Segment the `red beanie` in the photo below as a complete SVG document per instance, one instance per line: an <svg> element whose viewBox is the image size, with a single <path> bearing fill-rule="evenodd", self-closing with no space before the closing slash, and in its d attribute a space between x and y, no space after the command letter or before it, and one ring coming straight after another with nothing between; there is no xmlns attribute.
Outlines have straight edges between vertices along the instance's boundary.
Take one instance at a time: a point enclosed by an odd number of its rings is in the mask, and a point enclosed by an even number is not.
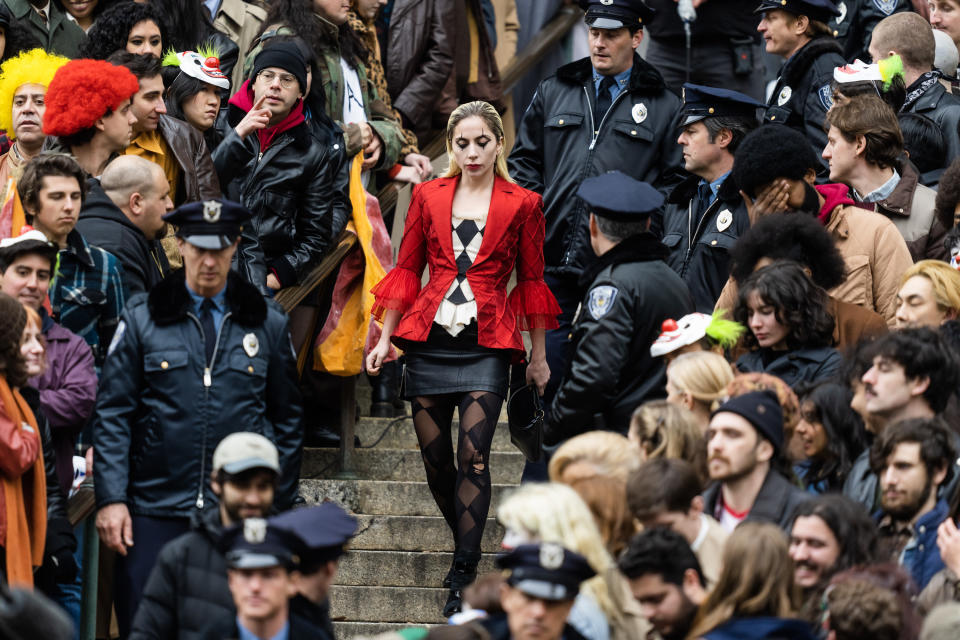
<svg viewBox="0 0 960 640"><path fill-rule="evenodd" d="M127 68L117 66L105 61L79 58L68 63L58 70L49 85L45 97L46 108L43 121L43 130L46 135L57 136L71 135L92 126L111 109L116 109L139 90L138 79Z"/></svg>

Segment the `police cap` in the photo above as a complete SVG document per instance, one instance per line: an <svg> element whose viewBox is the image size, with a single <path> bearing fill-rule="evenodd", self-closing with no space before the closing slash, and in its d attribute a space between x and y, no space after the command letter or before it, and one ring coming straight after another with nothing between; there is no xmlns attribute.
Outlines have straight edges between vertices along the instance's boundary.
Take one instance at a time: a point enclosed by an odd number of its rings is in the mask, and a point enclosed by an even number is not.
<svg viewBox="0 0 960 640"><path fill-rule="evenodd" d="M225 531L219 542L219 548L225 555L227 566L234 569L259 569L280 566L290 569L297 567L299 559L295 552L297 545L297 540L284 531L270 525L267 519L259 518L247 518L241 523Z"/></svg>
<svg viewBox="0 0 960 640"><path fill-rule="evenodd" d="M749 119L757 122L757 109L766 108L766 105L745 94L732 90L685 83L682 89L683 100L682 113L684 119L681 126L686 126L709 117L735 117Z"/></svg>
<svg viewBox="0 0 960 640"><path fill-rule="evenodd" d="M269 521L271 526L295 537L300 544L299 551L303 565L313 565L336 559L346 552L349 542L356 532L358 527L357 520L336 503L326 502L319 505L289 511L273 517Z"/></svg>
<svg viewBox="0 0 960 640"><path fill-rule="evenodd" d="M531 596L546 600L570 600L576 597L582 582L596 575L584 557L555 543L523 544L496 559L496 563L499 568L503 568L507 584Z"/></svg>
<svg viewBox="0 0 960 640"><path fill-rule="evenodd" d="M239 237L243 224L250 219L252 215L244 205L220 198L190 202L163 216L164 220L178 227L177 236L201 249L218 250L227 248Z"/></svg>
<svg viewBox="0 0 960 640"><path fill-rule="evenodd" d="M825 23L829 22L831 17L840 15L840 11L833 0L761 0L760 4L753 12L758 13L778 9L797 15L806 15L810 19Z"/></svg>
<svg viewBox="0 0 960 640"><path fill-rule="evenodd" d="M585 23L591 28L612 30L625 27L633 31L651 22L656 11L640 0L579 0L580 7L586 12Z"/></svg>
<svg viewBox="0 0 960 640"><path fill-rule="evenodd" d="M576 195L585 201L590 211L600 217L623 222L631 222L640 221L649 217L663 205L663 196L649 184L634 179L616 170L585 179L578 188Z"/></svg>

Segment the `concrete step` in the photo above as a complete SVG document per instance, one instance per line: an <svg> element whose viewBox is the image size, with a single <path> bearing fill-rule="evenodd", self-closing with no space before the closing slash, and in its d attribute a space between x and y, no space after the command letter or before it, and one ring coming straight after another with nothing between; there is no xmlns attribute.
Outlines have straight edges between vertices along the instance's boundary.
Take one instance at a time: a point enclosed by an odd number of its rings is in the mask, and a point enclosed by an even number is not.
<svg viewBox="0 0 960 640"><path fill-rule="evenodd" d="M453 555L449 552L437 553L405 552L399 551L375 551L353 550L341 559L336 579L336 584L346 586L376 586L436 588L440 586L450 567ZM494 561L497 554L491 553L482 556L478 569L480 574L495 571Z"/></svg>
<svg viewBox="0 0 960 640"><path fill-rule="evenodd" d="M352 539L351 548L355 550L440 552L452 552L454 547L452 533L442 517L410 516L358 515L359 526L357 535ZM481 542L481 551L489 553L499 552L504 529L491 517L487 522Z"/></svg>
<svg viewBox="0 0 960 640"><path fill-rule="evenodd" d="M421 456L419 450L409 449L376 449L357 449L354 457L357 476L367 480L416 481L425 481L425 473ZM304 448L300 479L314 479L334 477L339 469L339 450L332 448ZM518 484L522 474L525 458L518 450L508 452L502 451L492 451L490 458L491 477L494 484Z"/></svg>
<svg viewBox="0 0 960 640"><path fill-rule="evenodd" d="M357 480L320 479L308 479L300 481L300 494L310 503L320 503L327 500L335 501L354 513L379 515L439 516L440 513L426 482L408 482ZM493 485L490 512L494 513L504 494L520 485Z"/></svg>
<svg viewBox="0 0 960 640"><path fill-rule="evenodd" d="M446 602L448 590L440 588L391 587L374 587L334 585L330 592L331 614L334 618L345 615L352 622L443 624L442 609Z"/></svg>
<svg viewBox="0 0 960 640"><path fill-rule="evenodd" d="M370 446L383 435L383 439L376 445L376 448L409 449L418 449L418 443L412 420L407 418L390 426L395 419L383 418L362 417L357 424L355 433L363 446ZM499 422L495 431L492 447L493 451L511 452L516 450L510 441L509 427L506 422ZM457 437L459 423L455 420L452 425L453 438Z"/></svg>
<svg viewBox="0 0 960 640"><path fill-rule="evenodd" d="M398 632L404 629L412 627L428 627L428 625L392 623L350 622L348 621L334 621L333 624L336 637L340 640L351 640L354 638L372 638L378 635L390 632Z"/></svg>

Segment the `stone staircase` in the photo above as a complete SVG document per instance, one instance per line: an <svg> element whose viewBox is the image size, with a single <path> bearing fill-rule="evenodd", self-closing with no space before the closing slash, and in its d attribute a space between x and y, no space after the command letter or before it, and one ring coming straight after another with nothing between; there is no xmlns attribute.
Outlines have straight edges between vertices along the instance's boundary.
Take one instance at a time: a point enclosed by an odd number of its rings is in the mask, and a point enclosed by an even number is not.
<svg viewBox="0 0 960 640"><path fill-rule="evenodd" d="M428 489L412 421L407 418L395 424L375 447L357 449L355 457L358 479L338 479L338 451L334 449L305 449L301 473L301 492L308 502L337 501L359 517L360 526L349 553L341 562L340 570L331 593L331 613L340 640L413 626L443 624L446 620L440 615L448 592L439 586L450 565L453 548L451 535ZM508 426L501 421L494 437L490 465L494 486L490 515L483 539L480 572L493 570L493 556L499 549L503 532L493 519L503 493L519 484L524 462L523 456L510 443ZM357 435L363 445L373 444L389 426L392 420L362 417L357 425Z"/></svg>

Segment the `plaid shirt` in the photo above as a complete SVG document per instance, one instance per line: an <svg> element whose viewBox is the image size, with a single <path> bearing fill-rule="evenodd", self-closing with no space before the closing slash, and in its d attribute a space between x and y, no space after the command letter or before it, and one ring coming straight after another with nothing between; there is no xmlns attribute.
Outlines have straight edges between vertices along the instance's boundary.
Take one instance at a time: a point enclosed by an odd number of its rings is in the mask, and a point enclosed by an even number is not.
<svg viewBox="0 0 960 640"><path fill-rule="evenodd" d="M67 247L59 252L55 280L50 289L50 300L54 319L64 327L83 338L92 349L98 372L118 323L125 303L123 287L122 266L113 255L99 248L90 246L78 231L74 230L67 237Z"/></svg>

